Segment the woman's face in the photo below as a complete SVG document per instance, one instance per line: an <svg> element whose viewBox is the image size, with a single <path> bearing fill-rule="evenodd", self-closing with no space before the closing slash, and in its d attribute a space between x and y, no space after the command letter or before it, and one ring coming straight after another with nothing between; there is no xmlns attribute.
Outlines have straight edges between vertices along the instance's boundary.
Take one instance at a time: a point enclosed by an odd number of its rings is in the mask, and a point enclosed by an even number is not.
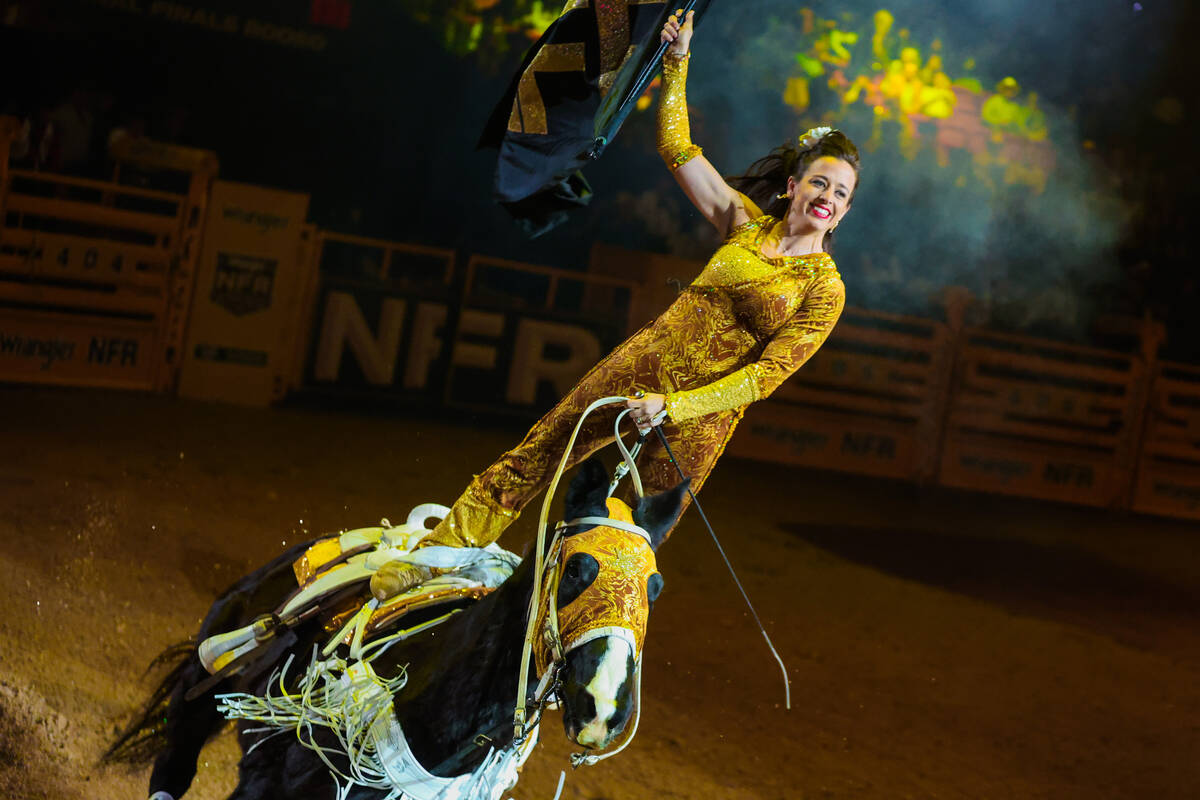
<svg viewBox="0 0 1200 800"><path fill-rule="evenodd" d="M788 216L794 221L823 232L836 227L850 207L850 202L857 180L856 174L852 166L844 160L830 156L823 156L812 163L800 178L788 178L788 193L791 197Z"/></svg>

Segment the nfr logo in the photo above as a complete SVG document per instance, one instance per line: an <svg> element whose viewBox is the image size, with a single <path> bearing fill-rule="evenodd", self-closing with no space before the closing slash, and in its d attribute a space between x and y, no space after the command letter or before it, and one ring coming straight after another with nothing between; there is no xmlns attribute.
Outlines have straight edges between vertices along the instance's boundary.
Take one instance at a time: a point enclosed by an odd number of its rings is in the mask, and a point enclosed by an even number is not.
<svg viewBox="0 0 1200 800"><path fill-rule="evenodd" d="M272 302L273 284L277 268L277 260L219 252L210 298L213 302L236 316L242 316L269 308Z"/></svg>
<svg viewBox="0 0 1200 800"><path fill-rule="evenodd" d="M92 337L89 345L87 359L89 363L105 365L112 365L115 361L120 366L136 366L139 346L138 340L113 337Z"/></svg>
<svg viewBox="0 0 1200 800"><path fill-rule="evenodd" d="M886 435L846 431L843 437L841 451L848 454L889 459L894 459L896 455L896 441L894 437Z"/></svg>
<svg viewBox="0 0 1200 800"><path fill-rule="evenodd" d="M1093 468L1089 465L1084 465L1062 462L1047 462L1043 474L1043 478L1046 482L1062 486L1091 487L1095 485L1095 476Z"/></svg>
<svg viewBox="0 0 1200 800"><path fill-rule="evenodd" d="M596 332L580 325L535 319L466 307L458 316L456 330L450 332L451 343L446 354L443 328L449 315L446 303L414 301L400 297L383 297L376 322L369 323L353 293L337 290L328 292L313 363L312 378L319 383L355 382L356 378L343 373L343 355L349 353L362 379L368 386L401 388L407 390L429 390L437 366L494 372L507 368L502 403L525 408L536 404L540 387L547 383L557 395L565 394L602 354L602 343ZM500 356L509 355L507 366Z"/></svg>

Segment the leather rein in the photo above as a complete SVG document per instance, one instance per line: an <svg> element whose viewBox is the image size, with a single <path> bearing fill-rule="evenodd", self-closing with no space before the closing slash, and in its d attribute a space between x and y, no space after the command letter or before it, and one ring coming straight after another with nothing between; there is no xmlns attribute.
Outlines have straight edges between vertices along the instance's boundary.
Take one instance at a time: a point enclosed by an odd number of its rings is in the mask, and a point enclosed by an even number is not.
<svg viewBox="0 0 1200 800"><path fill-rule="evenodd" d="M527 628L523 643L516 704L513 718L514 744L520 744L540 720L541 711L559 686L558 676L565 663L566 654L598 636L587 634L572 642L570 648L564 648L559 627L557 597L561 572L562 541L568 528L586 525L604 526L621 530L642 538L648 545L652 545L649 533L639 526L607 517L585 516L557 524L548 548L546 542L550 506L582 425L592 412L607 405L626 402L626 397L614 396L598 399L584 411L574 429L543 499L539 520L535 556L534 584L530 600ZM600 754L575 753L571 755L572 766L592 765L621 751L633 740L640 719L641 657L638 653L634 673L636 699L633 727L616 749ZM533 647L539 633L550 651L551 663L540 678L530 705L528 701L528 683ZM619 414L614 424L615 441L623 458L623 466L631 478L637 496L643 496L642 484L634 460L637 447L631 452L620 439L619 425L629 412L628 408ZM543 602L547 610L543 630L537 631L537 621ZM620 635L615 629L602 629L601 635ZM631 648L636 651L630 636Z"/></svg>

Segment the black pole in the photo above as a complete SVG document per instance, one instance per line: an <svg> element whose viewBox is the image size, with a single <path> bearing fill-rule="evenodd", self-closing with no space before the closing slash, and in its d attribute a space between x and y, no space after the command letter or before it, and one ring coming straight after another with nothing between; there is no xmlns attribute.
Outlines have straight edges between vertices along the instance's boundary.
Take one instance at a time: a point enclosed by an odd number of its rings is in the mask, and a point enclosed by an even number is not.
<svg viewBox="0 0 1200 800"><path fill-rule="evenodd" d="M703 2L707 5L708 0L673 0L666 3L662 14L657 24L653 51L649 51L649 42L643 44L639 51L619 73L597 116L594 141L588 153L589 158L598 158L631 112L637 101L660 68L664 56L671 43L659 41L657 34L671 15L681 10L679 17L682 22L687 14Z"/></svg>

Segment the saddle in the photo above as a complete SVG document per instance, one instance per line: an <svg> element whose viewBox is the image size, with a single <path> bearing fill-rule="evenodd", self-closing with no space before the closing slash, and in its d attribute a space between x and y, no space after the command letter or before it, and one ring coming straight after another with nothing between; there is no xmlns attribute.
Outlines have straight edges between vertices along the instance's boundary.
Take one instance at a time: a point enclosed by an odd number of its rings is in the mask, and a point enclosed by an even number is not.
<svg viewBox="0 0 1200 800"><path fill-rule="evenodd" d="M318 616L330 637L322 651L327 655L341 645L349 645L353 652L382 638L403 638L445 620L453 611L406 629L402 626L416 611L470 603L490 593L507 579L521 559L492 543L484 548L460 548L437 546L417 549L417 545L431 530L425 522L443 518L450 509L439 504L425 504L414 507L403 525L393 526L385 518L380 526L358 529L315 541L292 565L298 587L278 608L243 627L205 639L198 648L199 659L211 677L193 690L197 697L222 678L235 674L256 674L274 662L297 639L291 630L300 623ZM426 579L382 601L370 594L369 587L372 576L384 566L398 562L416 567Z"/></svg>

